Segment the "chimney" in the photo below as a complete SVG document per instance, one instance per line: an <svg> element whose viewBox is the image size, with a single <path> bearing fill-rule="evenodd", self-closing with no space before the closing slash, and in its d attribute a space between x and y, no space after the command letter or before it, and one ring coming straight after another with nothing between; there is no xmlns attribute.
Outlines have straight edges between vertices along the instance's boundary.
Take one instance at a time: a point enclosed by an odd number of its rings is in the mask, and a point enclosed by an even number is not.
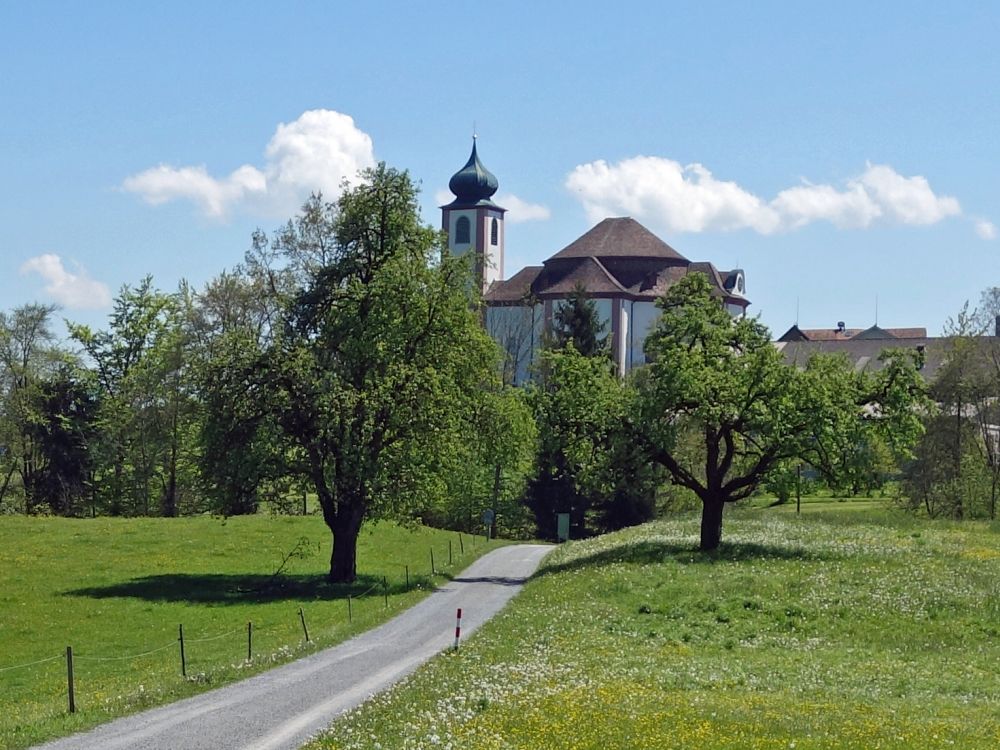
<svg viewBox="0 0 1000 750"><path fill-rule="evenodd" d="M845 330L845 322L841 321L837 321L837 329L839 333L843 333ZM997 325L1000 326L1000 316L998 316L998 321Z"/></svg>

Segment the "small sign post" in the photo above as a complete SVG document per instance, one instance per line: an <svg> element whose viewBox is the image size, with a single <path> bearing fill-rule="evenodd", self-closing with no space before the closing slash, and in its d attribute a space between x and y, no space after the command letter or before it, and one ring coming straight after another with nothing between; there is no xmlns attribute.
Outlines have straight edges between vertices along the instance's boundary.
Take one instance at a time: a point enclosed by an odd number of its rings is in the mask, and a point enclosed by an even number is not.
<svg viewBox="0 0 1000 750"><path fill-rule="evenodd" d="M557 513L557 538L559 542L561 542L569 540L570 534L570 514L566 513Z"/></svg>
<svg viewBox="0 0 1000 750"><path fill-rule="evenodd" d="M485 527L484 535L487 541L491 540L492 532L492 527L496 518L495 510L488 508L482 513L482 521Z"/></svg>

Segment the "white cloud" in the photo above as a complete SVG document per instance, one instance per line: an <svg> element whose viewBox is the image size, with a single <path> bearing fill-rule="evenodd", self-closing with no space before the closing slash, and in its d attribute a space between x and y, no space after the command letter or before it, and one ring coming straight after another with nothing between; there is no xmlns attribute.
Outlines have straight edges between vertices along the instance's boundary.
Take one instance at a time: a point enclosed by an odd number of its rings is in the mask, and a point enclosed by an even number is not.
<svg viewBox="0 0 1000 750"><path fill-rule="evenodd" d="M103 283L90 278L85 269L77 265L75 273L67 270L63 265L62 259L56 254L48 253L28 259L19 269L22 274L37 273L46 281L45 290L56 302L70 309L103 309L111 306L112 298L108 287Z"/></svg>
<svg viewBox="0 0 1000 750"><path fill-rule="evenodd" d="M778 216L758 198L732 182L717 181L701 164L684 165L665 158L639 156L612 165L602 160L577 166L567 178L565 184L583 204L590 219L596 221L611 215L625 214L648 219L655 217L669 229L681 232L700 232L709 229L733 229L749 227L765 233L773 230L778 224Z"/></svg>
<svg viewBox="0 0 1000 750"><path fill-rule="evenodd" d="M551 211L546 205L530 203L511 193L498 193L493 199L498 205L507 209L504 220L511 224L548 220L551 216ZM448 189L441 189L434 192L435 205L444 206L455 200L455 196Z"/></svg>
<svg viewBox="0 0 1000 750"><path fill-rule="evenodd" d="M125 190L141 195L147 203L158 205L175 200L188 200L196 204L205 215L222 219L235 207L281 217L294 212L311 192L321 191L328 199L340 196L343 181L354 179L358 171L376 164L371 137L359 129L350 116L333 110L307 110L292 123L280 123L265 149L263 169L245 164L224 177L212 177L204 165L179 167L163 164L128 177L122 185Z"/></svg>
<svg viewBox="0 0 1000 750"><path fill-rule="evenodd" d="M673 232L749 229L765 234L798 228L817 221L825 221L844 228L865 228L880 219L913 225L928 225L962 213L959 203L954 197L936 195L923 176L904 177L888 166L868 164L864 172L839 187L827 184L805 184L781 190L773 200L766 201L734 182L718 180L704 165L696 163L685 166L666 158L639 156L611 164L601 160L577 166L566 178L565 185L581 202L592 222L613 215L627 214L653 223Z"/></svg>
<svg viewBox="0 0 1000 750"><path fill-rule="evenodd" d="M882 210L860 184L852 183L843 191L829 185L802 185L782 190L770 204L782 218L781 227L786 229L802 227L815 221L827 221L841 228L853 228L866 227L882 215Z"/></svg>
<svg viewBox="0 0 1000 750"><path fill-rule="evenodd" d="M997 226L990 221L981 219L975 221L975 231L979 237L985 240L995 240L998 235Z"/></svg>
<svg viewBox="0 0 1000 750"><path fill-rule="evenodd" d="M513 194L498 194L494 199L497 204L507 209L506 221L510 223L519 223L548 220L551 215L549 208L543 205L530 203Z"/></svg>

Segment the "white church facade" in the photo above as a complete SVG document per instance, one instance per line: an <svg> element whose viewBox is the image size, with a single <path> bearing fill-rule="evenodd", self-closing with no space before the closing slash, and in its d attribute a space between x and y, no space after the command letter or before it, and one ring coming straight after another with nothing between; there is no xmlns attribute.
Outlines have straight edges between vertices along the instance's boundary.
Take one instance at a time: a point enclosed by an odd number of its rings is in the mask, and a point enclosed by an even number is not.
<svg viewBox="0 0 1000 750"><path fill-rule="evenodd" d="M518 383L528 379L546 331L550 329L554 315L574 289L583 288L592 299L609 336L612 358L620 376L645 362L644 343L659 314L654 302L687 273L703 273L709 280L714 293L734 316L744 315L749 302L745 295L745 278L743 270L718 271L712 263L690 261L632 218L607 218L537 266L524 267L509 279L504 278L504 209L491 200L498 187L497 179L480 163L475 143L468 161L448 182L456 200L442 207L442 228L448 235L448 251L455 255L476 252L476 271L486 307L485 322L488 331L507 353L508 377Z"/></svg>

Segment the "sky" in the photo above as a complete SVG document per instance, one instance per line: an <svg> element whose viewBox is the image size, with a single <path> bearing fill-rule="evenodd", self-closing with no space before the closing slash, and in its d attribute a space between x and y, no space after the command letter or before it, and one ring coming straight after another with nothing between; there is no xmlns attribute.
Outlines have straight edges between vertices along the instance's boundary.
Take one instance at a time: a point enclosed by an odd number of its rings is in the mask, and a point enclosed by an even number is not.
<svg viewBox="0 0 1000 750"><path fill-rule="evenodd" d="M987 286L1000 285L1000 3L602 2L268 2L0 2L0 311L35 301L60 305L60 317L103 328L115 294L149 274L164 291L186 279L197 287L241 261L255 229L274 230L315 190L335 199L343 182L379 160L408 171L420 183L423 218L438 227L449 178L467 160L475 130L481 160L499 179L497 201L507 209L505 278L554 254L606 216L632 216L690 259L745 269L750 309L778 335L797 321L802 328L926 326L932 335Z"/></svg>

